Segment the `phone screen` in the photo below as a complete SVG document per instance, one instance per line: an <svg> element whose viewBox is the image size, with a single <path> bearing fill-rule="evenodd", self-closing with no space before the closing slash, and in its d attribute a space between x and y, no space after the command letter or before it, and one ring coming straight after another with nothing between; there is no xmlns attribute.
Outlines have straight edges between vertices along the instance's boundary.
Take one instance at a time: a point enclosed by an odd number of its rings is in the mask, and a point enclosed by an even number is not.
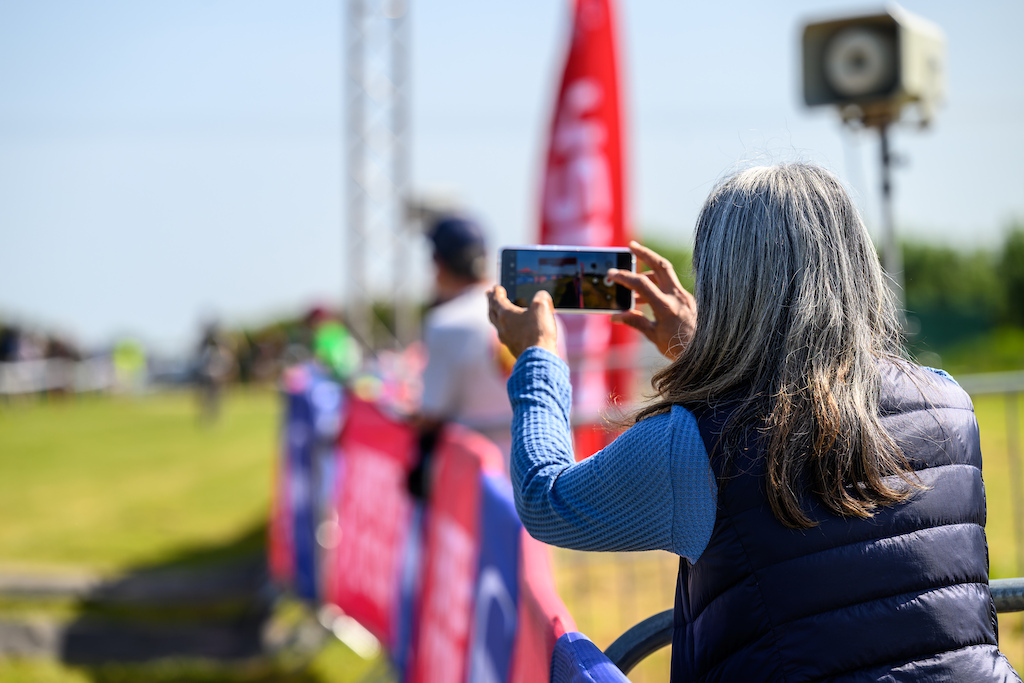
<svg viewBox="0 0 1024 683"><path fill-rule="evenodd" d="M556 309L564 311L616 312L631 309L633 302L632 291L607 279L607 271L611 268L635 271L635 259L629 249L589 249L582 247L521 247L502 249L500 261L501 285L505 288L510 300L518 306L527 307L538 290L547 290L551 295Z"/></svg>

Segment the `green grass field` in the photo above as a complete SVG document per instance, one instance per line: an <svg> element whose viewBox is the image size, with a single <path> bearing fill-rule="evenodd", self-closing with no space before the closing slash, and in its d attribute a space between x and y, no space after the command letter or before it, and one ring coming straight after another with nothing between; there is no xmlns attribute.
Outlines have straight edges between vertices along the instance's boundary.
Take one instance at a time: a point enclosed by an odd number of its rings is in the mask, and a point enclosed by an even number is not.
<svg viewBox="0 0 1024 683"><path fill-rule="evenodd" d="M205 561L244 552L260 552L270 495L272 466L277 446L280 407L275 393L267 390L229 394L220 423L201 428L191 395L174 393L135 397L95 397L21 401L0 406L0 570L47 572L120 572L140 567ZM559 550L555 555L559 588L582 629L601 647L644 616L671 607L675 562L667 554L649 554L626 562L622 556L599 554L584 559ZM339 644L332 644L306 668L283 662L228 669L201 662L125 667L74 668L52 663L0 661L0 680L54 682L141 680L168 681L350 681L368 665ZM989 509L988 530L993 578L1013 576L1024 570L1015 565L1005 407L1002 397L984 397L975 401L982 430ZM1020 614L1001 617L1001 643L1019 671L1024 665L1024 639ZM667 680L667 656L662 654L643 665L632 678L637 681ZM0 604L0 618L9 606Z"/></svg>
<svg viewBox="0 0 1024 683"><path fill-rule="evenodd" d="M0 571L115 574L136 569L211 562L247 553L262 552L281 408L273 390L229 394L219 423L205 427L198 424L193 396L181 392L135 397L84 397L0 404ZM0 681L56 683L154 681L261 683L275 681L344 683L357 680L369 665L335 640L310 662L280 658L234 665L198 661L167 661L146 665L66 666L58 662L0 659ZM0 617L34 612L69 619L81 608L73 601L0 602Z"/></svg>
<svg viewBox="0 0 1024 683"><path fill-rule="evenodd" d="M270 468L277 438L278 405L272 392L229 395L221 422L203 429L197 422L190 394L165 394L142 397L91 397L0 407L0 520L0 554L3 564L110 571L160 561L195 546L215 546L242 535L265 520L271 483Z"/></svg>

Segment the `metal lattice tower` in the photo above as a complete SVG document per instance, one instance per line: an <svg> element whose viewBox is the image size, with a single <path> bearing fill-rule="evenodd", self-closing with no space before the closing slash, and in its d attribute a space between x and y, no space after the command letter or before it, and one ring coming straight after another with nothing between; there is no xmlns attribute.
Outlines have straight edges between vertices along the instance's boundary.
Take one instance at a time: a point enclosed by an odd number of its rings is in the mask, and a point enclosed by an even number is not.
<svg viewBox="0 0 1024 683"><path fill-rule="evenodd" d="M407 289L412 237L407 227L404 203L409 184L409 26L407 0L347 0L345 23L347 70L345 93L347 191L346 196L347 250L346 261L349 289L347 316L352 331L373 348L408 344L417 336L417 322ZM390 316L375 311L374 302L388 304Z"/></svg>

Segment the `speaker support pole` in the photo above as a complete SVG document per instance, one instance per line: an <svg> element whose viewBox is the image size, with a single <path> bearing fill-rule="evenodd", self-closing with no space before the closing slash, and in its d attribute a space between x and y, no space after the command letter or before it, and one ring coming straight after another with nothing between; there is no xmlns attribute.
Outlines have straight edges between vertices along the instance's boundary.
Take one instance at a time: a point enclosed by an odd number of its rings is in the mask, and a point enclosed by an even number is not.
<svg viewBox="0 0 1024 683"><path fill-rule="evenodd" d="M896 297L901 324L906 329L904 277L901 248L896 236L893 207L891 170L892 166L892 157L889 140L889 122L882 122L877 125L879 134L881 153L881 182L882 192L881 199L883 254L883 265L888 275L893 292Z"/></svg>

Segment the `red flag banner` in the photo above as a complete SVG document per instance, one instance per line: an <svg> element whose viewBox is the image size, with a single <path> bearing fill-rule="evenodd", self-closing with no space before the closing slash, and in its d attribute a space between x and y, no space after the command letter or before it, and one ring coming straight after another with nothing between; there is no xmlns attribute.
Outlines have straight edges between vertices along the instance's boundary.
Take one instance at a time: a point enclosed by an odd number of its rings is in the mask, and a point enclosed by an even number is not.
<svg viewBox="0 0 1024 683"><path fill-rule="evenodd" d="M617 62L615 13L612 0L574 0L570 44L554 112L542 192L540 243L588 246L625 246L632 237L626 221L622 117ZM574 396L574 411L576 424L597 422L611 395L625 399L630 393L632 351L635 341L632 330L621 325L613 326L606 315L572 315L564 317Z"/></svg>

